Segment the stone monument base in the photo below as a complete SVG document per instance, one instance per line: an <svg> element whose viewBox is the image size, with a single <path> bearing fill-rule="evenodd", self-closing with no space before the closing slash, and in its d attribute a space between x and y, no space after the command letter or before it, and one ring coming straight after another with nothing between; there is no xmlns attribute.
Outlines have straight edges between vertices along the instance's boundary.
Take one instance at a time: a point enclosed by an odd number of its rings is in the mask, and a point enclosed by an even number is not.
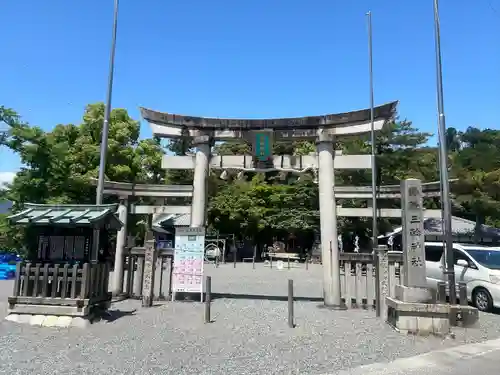
<svg viewBox="0 0 500 375"><path fill-rule="evenodd" d="M393 327L397 331L404 334L412 334L424 336L432 335L441 336L447 336L450 332L450 318L455 314L458 326L467 327L471 327L477 322L479 317L477 309L469 306L453 305L438 303L403 302L395 298L386 297L387 311L387 323Z"/></svg>
<svg viewBox="0 0 500 375"><path fill-rule="evenodd" d="M386 297L387 311L387 323L401 333L406 334L412 334L425 336L430 335L445 336L450 333L449 305L430 303L404 302L394 298Z"/></svg>
<svg viewBox="0 0 500 375"><path fill-rule="evenodd" d="M420 287L410 287L402 285L395 285L395 299L403 302L412 303L434 303L437 299L436 292L430 288Z"/></svg>

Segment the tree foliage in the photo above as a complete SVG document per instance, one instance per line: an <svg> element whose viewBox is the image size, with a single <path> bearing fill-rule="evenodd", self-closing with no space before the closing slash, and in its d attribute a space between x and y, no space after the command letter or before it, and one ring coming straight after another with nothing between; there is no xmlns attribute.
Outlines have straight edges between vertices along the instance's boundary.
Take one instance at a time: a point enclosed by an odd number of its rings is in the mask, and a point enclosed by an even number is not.
<svg viewBox="0 0 500 375"><path fill-rule="evenodd" d="M25 202L93 203L95 199L95 186L90 180L98 175L101 134L105 105L98 103L87 106L80 124L56 125L50 132L25 123L15 111L0 105L0 120L9 128L6 137L0 139L0 145L8 148L19 155L23 166L8 189L0 192L0 198L14 201L14 210L20 210ZM280 174L247 174L248 180L232 178L223 181L219 177L220 172L212 171L208 180L209 201L208 212L209 225L220 232L233 233L242 238L249 237L263 243L274 237L290 235L312 237L319 225L318 191L313 174L283 178ZM452 187L455 214L490 224L500 225L500 130L469 128L462 132L450 127L446 134L451 177L459 179ZM164 171L160 165L164 154L191 155L195 149L188 138L169 141L165 148L161 146L159 139L139 139L140 123L132 119L124 109L114 109L111 114L106 169L107 178L114 181L147 183L192 184L193 171L175 170ZM437 148L427 146L431 134L420 131L408 120L394 121L377 134L376 148L377 184L399 184L401 180L412 177L427 181L439 180ZM369 154L371 150L370 137L365 135L360 137L338 138L336 147L346 154ZM339 233L369 237L371 229L371 218L342 218L339 222ZM372 176L369 170L345 170L336 172L336 185L370 186ZM275 142L273 150L274 154L306 155L316 151L313 142L300 141L291 143ZM251 154L251 145L240 142L214 144L213 153L221 155ZM7 238L11 246L18 246L22 241L22 232L16 231L0 215L0 238ZM397 221L379 220L379 231L389 230ZM344 206L361 206L364 202L343 199L338 202ZM384 200L378 203L384 207L398 207L399 201ZM439 208L439 199L427 203L428 207ZM182 198L174 204L189 203Z"/></svg>
<svg viewBox="0 0 500 375"><path fill-rule="evenodd" d="M39 127L30 125L22 121L21 117L11 109L0 107L0 121L8 126L7 136L2 140L0 145L8 148L20 157L23 166L8 189L2 192L3 198L14 202L14 210L20 210L25 202L40 203L95 203L95 186L90 179L98 178L98 172L104 108L102 103L88 105L80 124L56 125L52 131L45 131ZM114 181L156 183L164 181L164 172L161 168L161 159L163 152L157 139L139 140L140 125L138 121L133 120L123 108L111 111L106 169L105 173L107 178ZM22 233L17 236L10 232L6 235L12 246L18 245L22 238ZM13 229L2 223L3 232ZM114 199L109 196L108 201Z"/></svg>

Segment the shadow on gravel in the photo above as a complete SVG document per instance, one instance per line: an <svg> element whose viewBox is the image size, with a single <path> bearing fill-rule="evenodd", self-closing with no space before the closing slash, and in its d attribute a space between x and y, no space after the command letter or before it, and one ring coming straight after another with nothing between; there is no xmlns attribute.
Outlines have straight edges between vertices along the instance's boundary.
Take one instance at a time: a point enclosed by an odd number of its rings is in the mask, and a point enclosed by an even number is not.
<svg viewBox="0 0 500 375"><path fill-rule="evenodd" d="M244 294L222 293L212 293L211 296L212 300L217 299L240 299L259 300L282 301L287 301L289 297L285 296L259 295L251 294ZM323 298L319 297L294 297L294 301L317 302L323 302Z"/></svg>
<svg viewBox="0 0 500 375"><path fill-rule="evenodd" d="M108 310L106 313L102 314L101 319L109 323L113 322L123 317L128 316L134 316L137 310L135 309L130 311L114 310Z"/></svg>

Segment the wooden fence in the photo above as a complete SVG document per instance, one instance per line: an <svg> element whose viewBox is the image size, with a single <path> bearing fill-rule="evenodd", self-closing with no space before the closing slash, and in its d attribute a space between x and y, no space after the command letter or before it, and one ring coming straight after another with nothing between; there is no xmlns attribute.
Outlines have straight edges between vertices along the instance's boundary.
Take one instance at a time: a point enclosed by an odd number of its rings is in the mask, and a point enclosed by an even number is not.
<svg viewBox="0 0 500 375"><path fill-rule="evenodd" d="M109 269L108 264L93 264L87 263L80 265L41 263L34 264L30 263L18 262L16 268L16 274L14 282L13 294L8 299L10 313L57 315L82 316L87 316L96 305L106 307L111 302L111 295L108 291Z"/></svg>

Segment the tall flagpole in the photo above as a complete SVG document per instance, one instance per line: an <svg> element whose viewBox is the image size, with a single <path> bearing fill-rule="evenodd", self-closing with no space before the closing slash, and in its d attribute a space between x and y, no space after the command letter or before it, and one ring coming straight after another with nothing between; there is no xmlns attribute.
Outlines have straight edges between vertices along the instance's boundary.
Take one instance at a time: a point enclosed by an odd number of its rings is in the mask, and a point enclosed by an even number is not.
<svg viewBox="0 0 500 375"><path fill-rule="evenodd" d="M102 204L103 196L105 173L106 160L108 144L109 122L111 107L113 83L116 40L118 16L119 0L114 0L114 15L112 36L108 79L107 94L104 118L102 133L102 137L100 149L100 157L98 183L96 194L96 204Z"/></svg>
<svg viewBox="0 0 500 375"><path fill-rule="evenodd" d="M374 124L374 94L373 71L373 53L372 30L372 14L370 10L366 15L367 16L368 30L368 43L369 65L369 80L370 102L371 145L372 191L372 246L375 248L378 244L377 212L377 189L376 185L377 181L376 156L376 142ZM377 316L380 316L380 303L377 303ZM376 275L376 276L378 280L378 275ZM378 287L378 282L376 284Z"/></svg>
<svg viewBox="0 0 500 375"><path fill-rule="evenodd" d="M442 63L441 56L440 35L439 0L434 0L434 20L435 41L436 69L437 86L436 84L438 111L439 159L439 163L441 187L441 194L443 233L445 241L446 266L443 270L443 274L448 279L450 303L456 300L456 292L453 253L452 220L451 210L450 191L448 172L448 159L447 146L445 137L446 133L446 123L444 109L442 74Z"/></svg>
<svg viewBox="0 0 500 375"><path fill-rule="evenodd" d="M377 225L377 204L376 195L377 191L376 186L377 179L376 172L376 141L374 125L374 95L373 72L373 54L372 31L372 16L371 12L367 12L368 24L368 41L369 63L369 74L370 96L370 104L371 144L372 178L372 190L373 200L372 204L373 224L372 232L373 240L373 246L377 245L378 232Z"/></svg>

